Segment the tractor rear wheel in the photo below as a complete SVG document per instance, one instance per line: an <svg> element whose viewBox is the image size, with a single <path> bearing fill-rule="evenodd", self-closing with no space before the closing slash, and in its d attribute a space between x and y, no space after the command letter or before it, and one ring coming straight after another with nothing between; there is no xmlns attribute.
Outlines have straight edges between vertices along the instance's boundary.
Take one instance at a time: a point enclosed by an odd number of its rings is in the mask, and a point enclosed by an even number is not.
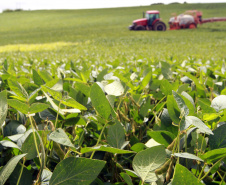
<svg viewBox="0 0 226 185"><path fill-rule="evenodd" d="M147 29L143 26L141 25L139 25L135 27L135 30L139 31Z"/></svg>
<svg viewBox="0 0 226 185"><path fill-rule="evenodd" d="M155 23L153 27L154 30L157 31L166 31L166 26L164 22L160 21L159 21Z"/></svg>

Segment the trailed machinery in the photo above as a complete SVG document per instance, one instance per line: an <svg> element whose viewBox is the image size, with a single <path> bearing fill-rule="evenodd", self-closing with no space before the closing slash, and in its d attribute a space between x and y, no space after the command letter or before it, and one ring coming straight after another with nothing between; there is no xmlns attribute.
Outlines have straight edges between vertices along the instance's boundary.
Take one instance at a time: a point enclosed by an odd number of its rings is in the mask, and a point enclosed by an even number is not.
<svg viewBox="0 0 226 185"><path fill-rule="evenodd" d="M202 12L200 11L194 10L190 10L185 12L184 13L177 16L171 17L169 21L169 24L170 30L174 30L187 28L192 29L197 28L198 23L199 24L202 24L211 22L226 21L226 17L217 17L202 19Z"/></svg>
<svg viewBox="0 0 226 185"><path fill-rule="evenodd" d="M131 30L151 30L160 31L164 31L166 30L166 26L164 22L162 22L160 18L159 11L156 10L146 11L145 17L144 14L142 19L140 19L134 20L132 25L128 28Z"/></svg>

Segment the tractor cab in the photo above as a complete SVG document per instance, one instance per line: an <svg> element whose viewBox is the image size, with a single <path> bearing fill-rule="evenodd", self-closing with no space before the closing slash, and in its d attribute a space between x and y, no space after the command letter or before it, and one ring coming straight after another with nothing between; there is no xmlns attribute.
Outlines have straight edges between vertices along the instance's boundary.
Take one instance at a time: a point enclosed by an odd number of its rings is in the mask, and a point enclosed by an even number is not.
<svg viewBox="0 0 226 185"><path fill-rule="evenodd" d="M159 11L155 10L148 10L150 11L146 11L146 13L143 13L143 18L135 20L134 20L132 25L130 26L129 27L130 30L151 30L160 31L164 31L166 30L166 26L165 23L160 20L160 18Z"/></svg>
<svg viewBox="0 0 226 185"><path fill-rule="evenodd" d="M152 26L157 20L160 20L159 11L153 10L151 11L147 11L145 17L146 17L148 22L147 21L148 25L148 26Z"/></svg>

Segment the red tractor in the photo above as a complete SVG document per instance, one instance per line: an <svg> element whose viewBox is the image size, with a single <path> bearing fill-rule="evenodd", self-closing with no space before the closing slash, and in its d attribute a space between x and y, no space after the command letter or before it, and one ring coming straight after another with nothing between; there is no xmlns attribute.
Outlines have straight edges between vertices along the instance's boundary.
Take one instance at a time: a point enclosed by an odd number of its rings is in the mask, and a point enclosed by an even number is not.
<svg viewBox="0 0 226 185"><path fill-rule="evenodd" d="M162 22L160 18L159 11L155 10L150 10L152 11L147 11L145 15L145 18L134 20L132 25L130 26L129 27L130 30L149 30L160 31L164 31L166 30L166 26L164 22Z"/></svg>

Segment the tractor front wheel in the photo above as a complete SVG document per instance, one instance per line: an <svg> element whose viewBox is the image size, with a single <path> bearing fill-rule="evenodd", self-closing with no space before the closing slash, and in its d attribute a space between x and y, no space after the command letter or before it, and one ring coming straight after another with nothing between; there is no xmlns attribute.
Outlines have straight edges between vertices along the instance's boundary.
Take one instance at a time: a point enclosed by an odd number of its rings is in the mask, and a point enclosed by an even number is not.
<svg viewBox="0 0 226 185"><path fill-rule="evenodd" d="M135 30L139 31L146 30L146 28L144 26L140 25L139 25L135 27Z"/></svg>
<svg viewBox="0 0 226 185"><path fill-rule="evenodd" d="M193 29L197 28L197 25L193 23L189 25L189 29Z"/></svg>
<svg viewBox="0 0 226 185"><path fill-rule="evenodd" d="M156 31L166 31L166 26L164 22L159 21L155 23L153 29Z"/></svg>

